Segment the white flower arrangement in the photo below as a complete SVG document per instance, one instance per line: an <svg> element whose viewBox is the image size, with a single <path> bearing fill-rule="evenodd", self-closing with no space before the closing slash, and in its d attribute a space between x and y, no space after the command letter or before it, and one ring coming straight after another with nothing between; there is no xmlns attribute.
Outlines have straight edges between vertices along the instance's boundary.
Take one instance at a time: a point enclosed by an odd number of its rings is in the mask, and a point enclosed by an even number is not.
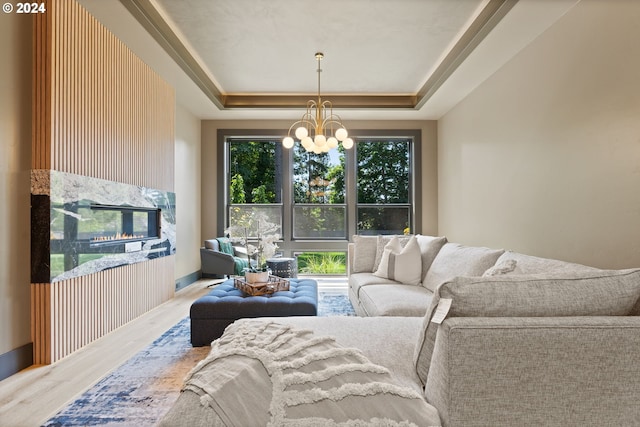
<svg viewBox="0 0 640 427"><path fill-rule="evenodd" d="M230 240L245 246L249 263L248 272L258 272L267 271L266 260L273 257L278 247L277 242L280 238L280 234L276 232L279 228L279 225L269 221L267 215L263 212L258 211L253 213L240 224L232 226L223 231L229 236ZM249 230L257 230L256 245L250 244ZM257 260L255 265L250 262L253 257Z"/></svg>

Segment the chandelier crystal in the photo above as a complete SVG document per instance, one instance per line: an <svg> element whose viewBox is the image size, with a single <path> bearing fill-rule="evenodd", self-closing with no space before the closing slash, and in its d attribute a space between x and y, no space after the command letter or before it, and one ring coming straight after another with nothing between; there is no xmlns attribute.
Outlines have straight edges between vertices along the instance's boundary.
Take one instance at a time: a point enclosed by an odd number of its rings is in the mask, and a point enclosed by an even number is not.
<svg viewBox="0 0 640 427"><path fill-rule="evenodd" d="M295 127L294 136L308 152L313 152L317 154L329 152L331 149L336 148L340 142L346 150L353 147L354 141L348 137L348 133L341 121L340 117L333 113L332 105L330 101L322 101L320 89L320 80L321 70L320 63L324 56L321 52L314 54L318 64L317 72L318 76L318 91L317 100L309 100L307 103L306 111L302 118L291 125L289 129L288 134L283 140L283 146L288 149L292 148L295 142L291 134L292 131Z"/></svg>

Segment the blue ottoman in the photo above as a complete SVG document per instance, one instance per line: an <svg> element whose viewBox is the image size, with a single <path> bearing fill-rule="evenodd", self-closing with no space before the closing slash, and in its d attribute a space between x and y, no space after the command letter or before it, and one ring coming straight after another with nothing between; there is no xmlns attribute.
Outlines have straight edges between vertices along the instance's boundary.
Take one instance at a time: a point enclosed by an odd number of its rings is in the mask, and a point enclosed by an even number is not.
<svg viewBox="0 0 640 427"><path fill-rule="evenodd" d="M191 342L193 346L208 346L214 340L220 337L228 325L241 318L272 317L301 316L316 316L318 300L317 281L309 279L290 279L290 291L281 291L265 296L246 296L239 290L234 287L234 280L230 279L215 287L211 292L195 301L190 307L191 331Z"/></svg>

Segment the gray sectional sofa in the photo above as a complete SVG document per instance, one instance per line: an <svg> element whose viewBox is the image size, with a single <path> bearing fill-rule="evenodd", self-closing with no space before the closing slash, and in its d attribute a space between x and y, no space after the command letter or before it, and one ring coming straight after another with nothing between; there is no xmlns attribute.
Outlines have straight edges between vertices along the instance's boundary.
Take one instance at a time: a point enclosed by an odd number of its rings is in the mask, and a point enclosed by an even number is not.
<svg viewBox="0 0 640 427"><path fill-rule="evenodd" d="M640 269L604 270L501 250L451 244L441 237L418 236L405 240L366 236L355 238L349 249L349 296L361 317L307 317L244 319L234 322L212 346L211 354L193 371L180 397L161 425L382 426L637 426L640 415Z"/></svg>
<svg viewBox="0 0 640 427"><path fill-rule="evenodd" d="M520 275L547 273L567 274L597 272L596 268L558 260L541 258L510 251L480 247L469 246L448 242L446 237L439 237L415 235L418 244L421 264L420 284L409 284L376 275L385 245L390 241L393 236L353 236L354 242L348 245L348 274L349 298L359 316L424 316L429 306L436 288L447 281L459 276ZM399 240L403 246L409 241L411 236L400 236Z"/></svg>

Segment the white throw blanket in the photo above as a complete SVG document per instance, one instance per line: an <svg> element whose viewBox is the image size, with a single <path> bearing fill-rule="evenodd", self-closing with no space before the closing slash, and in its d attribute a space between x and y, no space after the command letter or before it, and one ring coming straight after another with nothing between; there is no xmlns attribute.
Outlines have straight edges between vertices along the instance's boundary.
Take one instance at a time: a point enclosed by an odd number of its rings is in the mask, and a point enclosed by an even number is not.
<svg viewBox="0 0 640 427"><path fill-rule="evenodd" d="M184 389L199 394L201 404L214 410L227 427L264 426L328 426L345 427L378 426L401 427L439 425L437 411L425 402L422 395L414 390L397 384L386 368L373 364L357 349L340 347L331 337L317 337L311 332L275 323L246 318L229 326L222 337L214 342L209 356L198 364L187 378Z"/></svg>

